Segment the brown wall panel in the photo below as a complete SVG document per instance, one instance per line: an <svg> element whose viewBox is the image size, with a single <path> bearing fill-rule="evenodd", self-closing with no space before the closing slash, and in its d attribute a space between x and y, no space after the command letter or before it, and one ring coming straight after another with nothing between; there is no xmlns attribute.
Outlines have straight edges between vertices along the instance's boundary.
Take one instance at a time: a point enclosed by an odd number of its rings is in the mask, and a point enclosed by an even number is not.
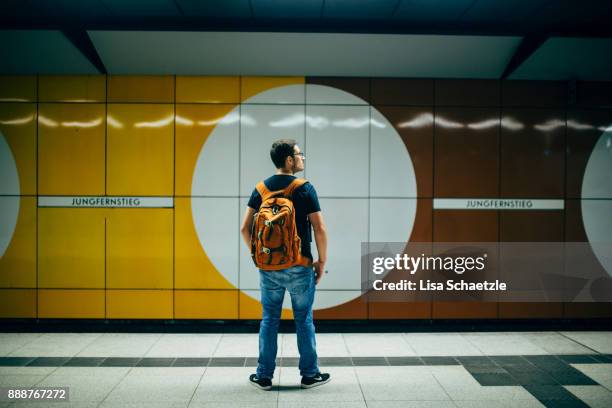
<svg viewBox="0 0 612 408"><path fill-rule="evenodd" d="M563 198L565 181L565 112L557 110L532 109L528 110L506 109L502 114L501 151L501 196L505 198Z"/></svg>
<svg viewBox="0 0 612 408"><path fill-rule="evenodd" d="M461 108L441 108L436 110L435 129L435 187L436 197L455 197L459 198L478 197L498 197L499 187L499 111L495 109Z"/></svg>
<svg viewBox="0 0 612 408"><path fill-rule="evenodd" d="M371 97L373 105L410 105L425 106L434 104L434 81L430 79L407 79L385 78L372 78L371 83Z"/></svg>
<svg viewBox="0 0 612 408"><path fill-rule="evenodd" d="M435 81L435 104L438 106L473 106L490 107L499 106L501 101L501 94L500 81L494 80L474 80L440 79Z"/></svg>
<svg viewBox="0 0 612 408"><path fill-rule="evenodd" d="M509 81L502 81L501 87L502 97L502 105L506 106L523 107L565 107L567 103L567 82L563 81L534 81L513 80Z"/></svg>

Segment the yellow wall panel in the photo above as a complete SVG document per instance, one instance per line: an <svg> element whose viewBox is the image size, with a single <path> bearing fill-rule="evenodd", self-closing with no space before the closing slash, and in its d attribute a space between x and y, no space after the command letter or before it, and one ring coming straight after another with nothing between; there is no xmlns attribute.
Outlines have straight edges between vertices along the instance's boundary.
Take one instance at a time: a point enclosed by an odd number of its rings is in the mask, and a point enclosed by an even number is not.
<svg viewBox="0 0 612 408"><path fill-rule="evenodd" d="M238 290L201 290L197 291L181 290L175 290L175 319L238 319Z"/></svg>
<svg viewBox="0 0 612 408"><path fill-rule="evenodd" d="M0 103L0 137L3 137L9 148L17 169L19 180L19 190L18 194L25 195L36 195L36 104L26 103Z"/></svg>
<svg viewBox="0 0 612 408"><path fill-rule="evenodd" d="M83 208L39 208L39 230L38 234L39 246L39 278L38 285L42 288L104 288L105 236L105 221L106 209Z"/></svg>
<svg viewBox="0 0 612 408"><path fill-rule="evenodd" d="M27 101L35 102L37 97L36 92L37 89L36 76L0 76L0 102L29 102Z"/></svg>
<svg viewBox="0 0 612 408"><path fill-rule="evenodd" d="M35 197L0 197L0 208L2 208L2 213L0 213L0 222L2 222L2 228L12 224L15 221L7 218L12 216L12 211L8 210L18 203L18 215L14 231L10 242L4 253L0 258L0 287L7 287L36 288L36 225L37 205Z"/></svg>
<svg viewBox="0 0 612 408"><path fill-rule="evenodd" d="M106 290L106 308L107 318L112 319L136 319L140 318L149 319L169 319L173 318L173 290Z"/></svg>
<svg viewBox="0 0 612 408"><path fill-rule="evenodd" d="M96 318L100 319L105 317L105 294L104 290L51 290L39 290L38 299L38 318Z"/></svg>
<svg viewBox="0 0 612 408"><path fill-rule="evenodd" d="M176 105L176 163L175 167L176 175L176 195L192 195L191 189L194 171L199 154L206 140L219 121L223 119L237 105Z"/></svg>
<svg viewBox="0 0 612 408"><path fill-rule="evenodd" d="M108 77L108 92L107 96L108 102L140 102L163 103L174 103L174 76L142 76L112 75Z"/></svg>
<svg viewBox="0 0 612 408"><path fill-rule="evenodd" d="M176 76L176 103L238 103L240 100L240 77L202 76Z"/></svg>
<svg viewBox="0 0 612 408"><path fill-rule="evenodd" d="M239 319L253 320L258 320L262 318L262 306L260 302L245 294L241 292L239 294ZM293 319L293 314L292 310L283 308L281 315L281 320L289 320ZM288 296L287 292L285 296Z"/></svg>
<svg viewBox="0 0 612 408"><path fill-rule="evenodd" d="M106 75L73 75L69 76L65 75L63 76L39 76L39 101L44 102L104 102L106 99Z"/></svg>
<svg viewBox="0 0 612 408"><path fill-rule="evenodd" d="M193 222L190 198L175 198L175 288L186 289L204 288L217 289L234 289L234 286L223 277L212 263L202 248L198 239Z"/></svg>
<svg viewBox="0 0 612 408"><path fill-rule="evenodd" d="M169 196L173 194L174 165L174 105L167 105L122 104L118 105L108 105L107 152L107 195L162 196Z"/></svg>
<svg viewBox="0 0 612 408"><path fill-rule="evenodd" d="M172 209L112 209L108 211L107 228L107 288L152 289L171 289L173 285L173 218Z"/></svg>
<svg viewBox="0 0 612 408"><path fill-rule="evenodd" d="M0 289L0 318L36 318L36 289Z"/></svg>
<svg viewBox="0 0 612 408"><path fill-rule="evenodd" d="M101 104L64 104L39 104L39 154L38 178L40 195L105 195L105 106Z"/></svg>
<svg viewBox="0 0 612 408"><path fill-rule="evenodd" d="M304 77L242 77L241 86L241 99L244 101L257 94L263 91L273 88L287 85L302 84L305 82Z"/></svg>

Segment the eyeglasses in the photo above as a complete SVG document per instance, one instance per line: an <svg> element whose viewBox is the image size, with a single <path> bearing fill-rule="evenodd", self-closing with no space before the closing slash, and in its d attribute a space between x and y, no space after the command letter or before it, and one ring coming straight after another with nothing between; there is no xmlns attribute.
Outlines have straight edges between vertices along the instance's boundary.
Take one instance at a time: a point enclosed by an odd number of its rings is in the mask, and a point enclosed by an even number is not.
<svg viewBox="0 0 612 408"><path fill-rule="evenodd" d="M296 156L296 155L301 157L303 160L305 157L305 156L303 152L298 152L300 153L295 153L292 155Z"/></svg>

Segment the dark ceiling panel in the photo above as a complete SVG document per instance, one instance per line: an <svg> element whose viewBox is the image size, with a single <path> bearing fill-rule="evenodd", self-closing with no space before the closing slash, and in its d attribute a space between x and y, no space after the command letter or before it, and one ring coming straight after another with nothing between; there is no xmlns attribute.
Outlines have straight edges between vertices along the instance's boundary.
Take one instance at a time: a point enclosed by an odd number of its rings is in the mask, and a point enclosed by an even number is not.
<svg viewBox="0 0 612 408"><path fill-rule="evenodd" d="M512 24L519 24L525 21L526 17L532 15L540 10L549 0L477 0L466 12L461 19L462 22L473 22L484 23L497 21Z"/></svg>
<svg viewBox="0 0 612 408"><path fill-rule="evenodd" d="M28 0L28 7L32 16L41 18L48 17L107 17L111 16L109 10L101 3L97 0Z"/></svg>
<svg viewBox="0 0 612 408"><path fill-rule="evenodd" d="M116 16L142 16L146 17L151 16L164 16L175 17L181 15L179 10L173 0L99 0Z"/></svg>
<svg viewBox="0 0 612 408"><path fill-rule="evenodd" d="M528 17L533 24L550 24L570 26L581 25L605 25L609 26L612 18L612 3L608 0L557 0L546 3L537 14L533 14Z"/></svg>
<svg viewBox="0 0 612 408"><path fill-rule="evenodd" d="M254 16L260 18L281 18L285 17L294 18L319 18L321 15L323 0L251 0Z"/></svg>
<svg viewBox="0 0 612 408"><path fill-rule="evenodd" d="M323 14L323 18L350 19L379 19L390 18L398 4L399 0L325 0Z"/></svg>
<svg viewBox="0 0 612 408"><path fill-rule="evenodd" d="M252 16L249 0L176 0L176 1L182 9L185 16L196 17L227 18L251 18Z"/></svg>
<svg viewBox="0 0 612 408"><path fill-rule="evenodd" d="M423 22L445 22L458 20L475 0L458 0L454 1L442 0L402 0L393 17L395 19Z"/></svg>

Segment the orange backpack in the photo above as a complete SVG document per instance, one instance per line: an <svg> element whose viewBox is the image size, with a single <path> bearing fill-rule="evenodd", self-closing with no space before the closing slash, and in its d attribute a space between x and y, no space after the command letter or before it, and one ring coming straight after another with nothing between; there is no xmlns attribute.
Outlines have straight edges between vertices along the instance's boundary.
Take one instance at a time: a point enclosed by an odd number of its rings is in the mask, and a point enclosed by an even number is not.
<svg viewBox="0 0 612 408"><path fill-rule="evenodd" d="M257 184L256 188L260 195L262 200L261 206L254 216L251 233L251 255L255 264L259 269L268 270L280 270L299 265L309 266L310 258L301 256L301 240L297 232L295 217L295 210L292 200L292 193L307 181L303 179L295 179L284 189L272 192L268 190L263 181Z"/></svg>

